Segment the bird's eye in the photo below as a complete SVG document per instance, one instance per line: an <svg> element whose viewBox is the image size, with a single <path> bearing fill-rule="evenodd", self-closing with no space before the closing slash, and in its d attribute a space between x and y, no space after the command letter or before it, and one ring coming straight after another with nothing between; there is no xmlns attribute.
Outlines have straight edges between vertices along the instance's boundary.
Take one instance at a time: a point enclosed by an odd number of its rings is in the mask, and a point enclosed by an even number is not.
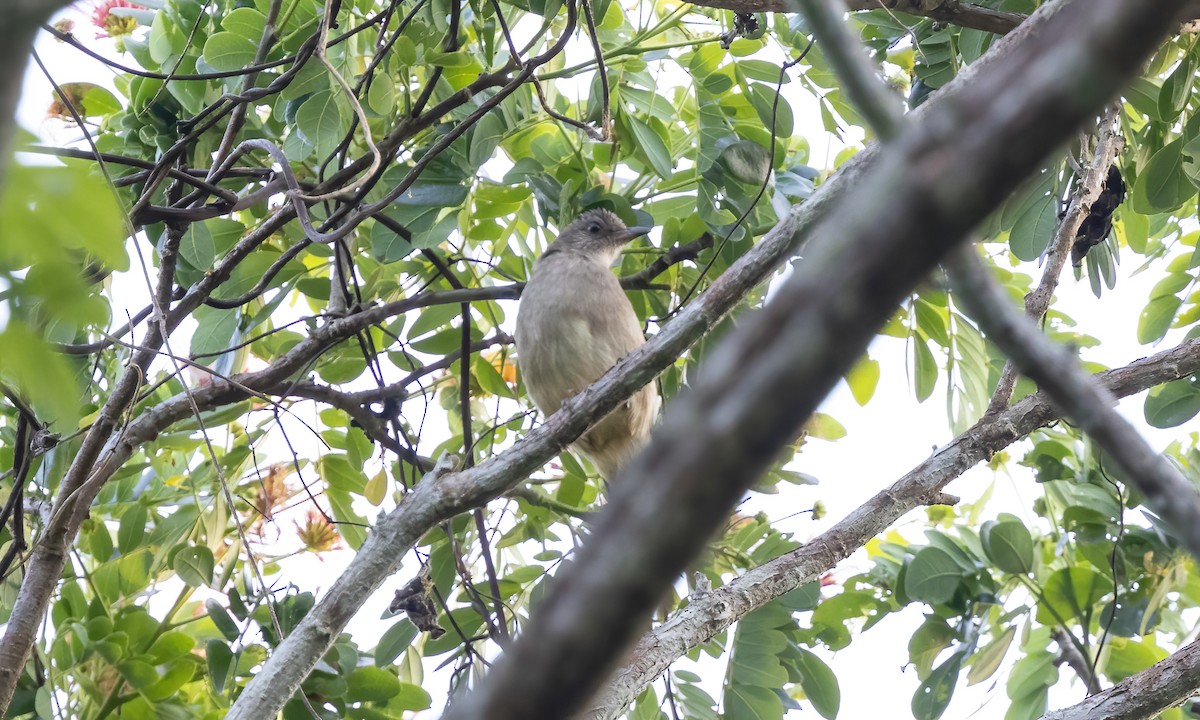
<svg viewBox="0 0 1200 720"><path fill-rule="evenodd" d="M591 223L587 229L589 233L594 234L598 234L601 230L601 226L597 223Z"/></svg>

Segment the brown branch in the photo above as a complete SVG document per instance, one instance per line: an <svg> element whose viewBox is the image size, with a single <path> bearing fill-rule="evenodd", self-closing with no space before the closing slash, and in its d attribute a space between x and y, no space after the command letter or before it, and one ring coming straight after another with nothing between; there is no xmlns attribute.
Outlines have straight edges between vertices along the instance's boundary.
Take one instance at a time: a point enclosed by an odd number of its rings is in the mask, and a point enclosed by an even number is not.
<svg viewBox="0 0 1200 720"><path fill-rule="evenodd" d="M1147 13L1137 0L1061 0L1043 5L1024 25L1040 24L1037 32L992 48L990 55L1004 57L947 96L887 147L869 178L840 197L839 213L824 224L796 271L763 309L746 318L710 353L695 385L674 399L649 446L612 483L612 494L589 539L556 577L556 583L518 639L498 660L480 685L450 708L448 720L569 717L588 699L644 617L745 492L863 351L905 295L1067 137L1128 81L1171 28L1171 15L1183 0L1160 4L1161 13Z"/></svg>
<svg viewBox="0 0 1200 720"><path fill-rule="evenodd" d="M1148 720L1159 717L1160 713L1183 702L1193 695L1200 684L1200 640L1195 640L1167 658L1103 691L1099 692L1068 708L1049 712L1043 716L1043 720Z"/></svg>
<svg viewBox="0 0 1200 720"><path fill-rule="evenodd" d="M1077 641L1070 635L1069 631L1061 627L1054 627L1050 633L1059 647L1059 655L1056 660L1056 664L1066 663L1084 683L1089 695L1093 695L1101 691L1101 686L1088 661L1076 645Z"/></svg>
<svg viewBox="0 0 1200 720"><path fill-rule="evenodd" d="M820 577L910 511L969 470L1030 433L1057 420L1060 416L1046 396L1038 394L1026 397L999 415L986 417L848 515L834 526L801 547L766 563L699 598L689 599L689 604L639 641L588 716L589 720L616 718L640 691L691 649L702 645L737 620L774 599ZM1117 397L1126 397L1164 383L1200 373L1200 338L1117 369L1098 374L1095 378ZM1200 669L1200 651L1194 661Z"/></svg>
<svg viewBox="0 0 1200 720"><path fill-rule="evenodd" d="M652 281L672 266L679 263L695 259L704 250L712 247L714 240L711 234L706 231L698 239L686 244L673 247L638 272L620 278L621 286L627 290L636 289L647 289Z"/></svg>

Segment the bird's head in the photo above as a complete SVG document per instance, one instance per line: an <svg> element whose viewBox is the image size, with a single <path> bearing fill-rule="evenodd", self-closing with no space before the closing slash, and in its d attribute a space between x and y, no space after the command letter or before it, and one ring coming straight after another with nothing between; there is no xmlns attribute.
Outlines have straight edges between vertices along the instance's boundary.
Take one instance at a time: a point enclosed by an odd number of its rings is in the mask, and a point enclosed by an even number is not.
<svg viewBox="0 0 1200 720"><path fill-rule="evenodd" d="M614 261L623 246L635 238L647 234L652 228L643 226L627 227L615 213L605 209L592 209L583 213L567 226L562 231L548 250L567 250L595 257L607 265Z"/></svg>

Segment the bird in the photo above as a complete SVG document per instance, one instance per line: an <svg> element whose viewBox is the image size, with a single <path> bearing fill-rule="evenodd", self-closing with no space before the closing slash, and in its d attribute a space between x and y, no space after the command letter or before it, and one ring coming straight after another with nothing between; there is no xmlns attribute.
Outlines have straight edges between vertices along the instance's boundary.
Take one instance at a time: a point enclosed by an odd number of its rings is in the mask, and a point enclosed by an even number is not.
<svg viewBox="0 0 1200 720"><path fill-rule="evenodd" d="M1118 207L1124 200L1126 193L1126 185L1118 165L1114 163L1110 167L1099 196L1089 209L1088 215L1084 219L1078 230L1072 249L1072 263L1076 268L1081 265L1089 250L1107 239L1113 228L1113 215Z"/></svg>
<svg viewBox="0 0 1200 720"><path fill-rule="evenodd" d="M543 415L553 414L566 401L597 380L620 359L645 343L642 327L611 266L627 243L651 231L649 227L627 227L615 213L605 209L588 209L566 226L536 261L519 303L515 332L518 365L529 396ZM609 483L623 466L647 443L660 401L654 384L642 388L571 445L591 461Z"/></svg>

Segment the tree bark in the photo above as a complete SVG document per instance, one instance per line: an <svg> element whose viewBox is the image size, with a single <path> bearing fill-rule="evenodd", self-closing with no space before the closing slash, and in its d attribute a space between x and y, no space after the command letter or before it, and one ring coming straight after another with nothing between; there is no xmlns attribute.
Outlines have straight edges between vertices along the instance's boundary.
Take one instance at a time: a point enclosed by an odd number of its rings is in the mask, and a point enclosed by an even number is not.
<svg viewBox="0 0 1200 720"><path fill-rule="evenodd" d="M1065 709L1050 712L1043 716L1043 720L1150 720L1157 717L1165 710L1180 704L1192 696L1200 685L1200 640L1196 640L1160 662L1143 671L1129 677L1109 688Z"/></svg>

